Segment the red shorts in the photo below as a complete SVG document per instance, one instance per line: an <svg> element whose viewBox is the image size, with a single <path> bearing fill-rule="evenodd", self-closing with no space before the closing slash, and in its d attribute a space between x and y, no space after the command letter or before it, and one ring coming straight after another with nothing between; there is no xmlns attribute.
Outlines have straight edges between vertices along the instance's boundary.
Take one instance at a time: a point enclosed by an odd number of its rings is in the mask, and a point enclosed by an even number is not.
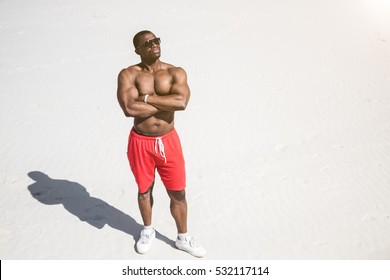
<svg viewBox="0 0 390 280"><path fill-rule="evenodd" d="M130 133L129 138L127 154L131 169L133 173L139 189L139 193L143 193L147 192L149 188L155 180L155 170L157 170L166 189L178 191L183 190L186 186L185 162L179 137L175 129L164 135L159 137L139 135L133 128Z"/></svg>

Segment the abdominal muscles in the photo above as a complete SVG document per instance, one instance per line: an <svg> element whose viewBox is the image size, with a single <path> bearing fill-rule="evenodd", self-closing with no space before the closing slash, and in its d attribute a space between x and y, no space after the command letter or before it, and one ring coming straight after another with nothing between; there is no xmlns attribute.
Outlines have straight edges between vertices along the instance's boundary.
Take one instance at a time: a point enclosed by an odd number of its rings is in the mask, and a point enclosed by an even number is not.
<svg viewBox="0 0 390 280"><path fill-rule="evenodd" d="M173 130L174 126L174 112L160 112L155 115L151 117L145 118L138 118L134 119L134 126L136 131L144 135L153 136L158 136L163 135Z"/></svg>

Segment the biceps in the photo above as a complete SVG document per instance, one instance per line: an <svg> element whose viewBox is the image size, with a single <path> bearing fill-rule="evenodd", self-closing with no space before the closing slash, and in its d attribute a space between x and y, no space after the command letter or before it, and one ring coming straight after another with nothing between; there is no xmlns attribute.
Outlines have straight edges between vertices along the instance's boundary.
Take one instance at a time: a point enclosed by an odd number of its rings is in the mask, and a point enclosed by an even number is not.
<svg viewBox="0 0 390 280"><path fill-rule="evenodd" d="M123 88L118 87L118 94L117 94L119 102L126 104L133 101L137 98L138 98L138 91L135 87Z"/></svg>
<svg viewBox="0 0 390 280"><path fill-rule="evenodd" d="M176 94L178 95L187 101L189 100L190 94L190 90L187 84L188 83L174 83L171 88L171 92L172 94Z"/></svg>

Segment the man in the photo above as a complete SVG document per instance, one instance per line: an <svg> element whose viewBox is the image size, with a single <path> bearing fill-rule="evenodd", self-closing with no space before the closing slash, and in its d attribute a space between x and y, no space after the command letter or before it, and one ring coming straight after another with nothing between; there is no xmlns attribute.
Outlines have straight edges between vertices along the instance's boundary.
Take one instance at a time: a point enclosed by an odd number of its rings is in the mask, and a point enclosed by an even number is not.
<svg viewBox="0 0 390 280"><path fill-rule="evenodd" d="M170 210L176 224L178 234L175 244L177 248L185 251L196 257L203 257L206 253L205 249L197 244L187 231L187 205L185 193L186 184L184 159L179 138L174 127L174 115L175 111L185 110L190 97L190 90L188 86L186 72L181 68L160 61L160 40L151 31L141 31L134 36L133 41L135 52L141 57L141 62L122 70L119 74L117 95L119 103L126 117L134 117L134 125L129 137L128 152L129 163L138 186L138 203L144 226L136 245L137 252L142 254L149 251L155 236L155 231L152 225L153 188L155 179L155 170L157 170L170 198Z"/></svg>

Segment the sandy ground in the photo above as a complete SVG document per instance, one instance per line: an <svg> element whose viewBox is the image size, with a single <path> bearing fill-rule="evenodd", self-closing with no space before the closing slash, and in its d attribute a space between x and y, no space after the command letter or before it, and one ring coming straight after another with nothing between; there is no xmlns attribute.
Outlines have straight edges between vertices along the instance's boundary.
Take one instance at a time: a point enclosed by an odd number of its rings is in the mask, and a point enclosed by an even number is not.
<svg viewBox="0 0 390 280"><path fill-rule="evenodd" d="M173 248L176 230L169 212L169 200L159 179L155 188L154 224L159 236L150 254L138 255L133 248L142 226L136 200L137 189L126 159L127 137L133 121L123 116L116 99L116 78L121 69L139 61L131 45L132 36L140 30L149 29L162 38L162 60L183 67L188 73L192 96L187 111L176 113L176 127L181 137L187 164L188 182L189 230L208 251L207 259L390 259L390 3L384 0L317 0L239 1L173 0L165 1L41 0L37 1L3 0L0 4L0 142L0 259L167 259L194 259L189 255Z"/></svg>

